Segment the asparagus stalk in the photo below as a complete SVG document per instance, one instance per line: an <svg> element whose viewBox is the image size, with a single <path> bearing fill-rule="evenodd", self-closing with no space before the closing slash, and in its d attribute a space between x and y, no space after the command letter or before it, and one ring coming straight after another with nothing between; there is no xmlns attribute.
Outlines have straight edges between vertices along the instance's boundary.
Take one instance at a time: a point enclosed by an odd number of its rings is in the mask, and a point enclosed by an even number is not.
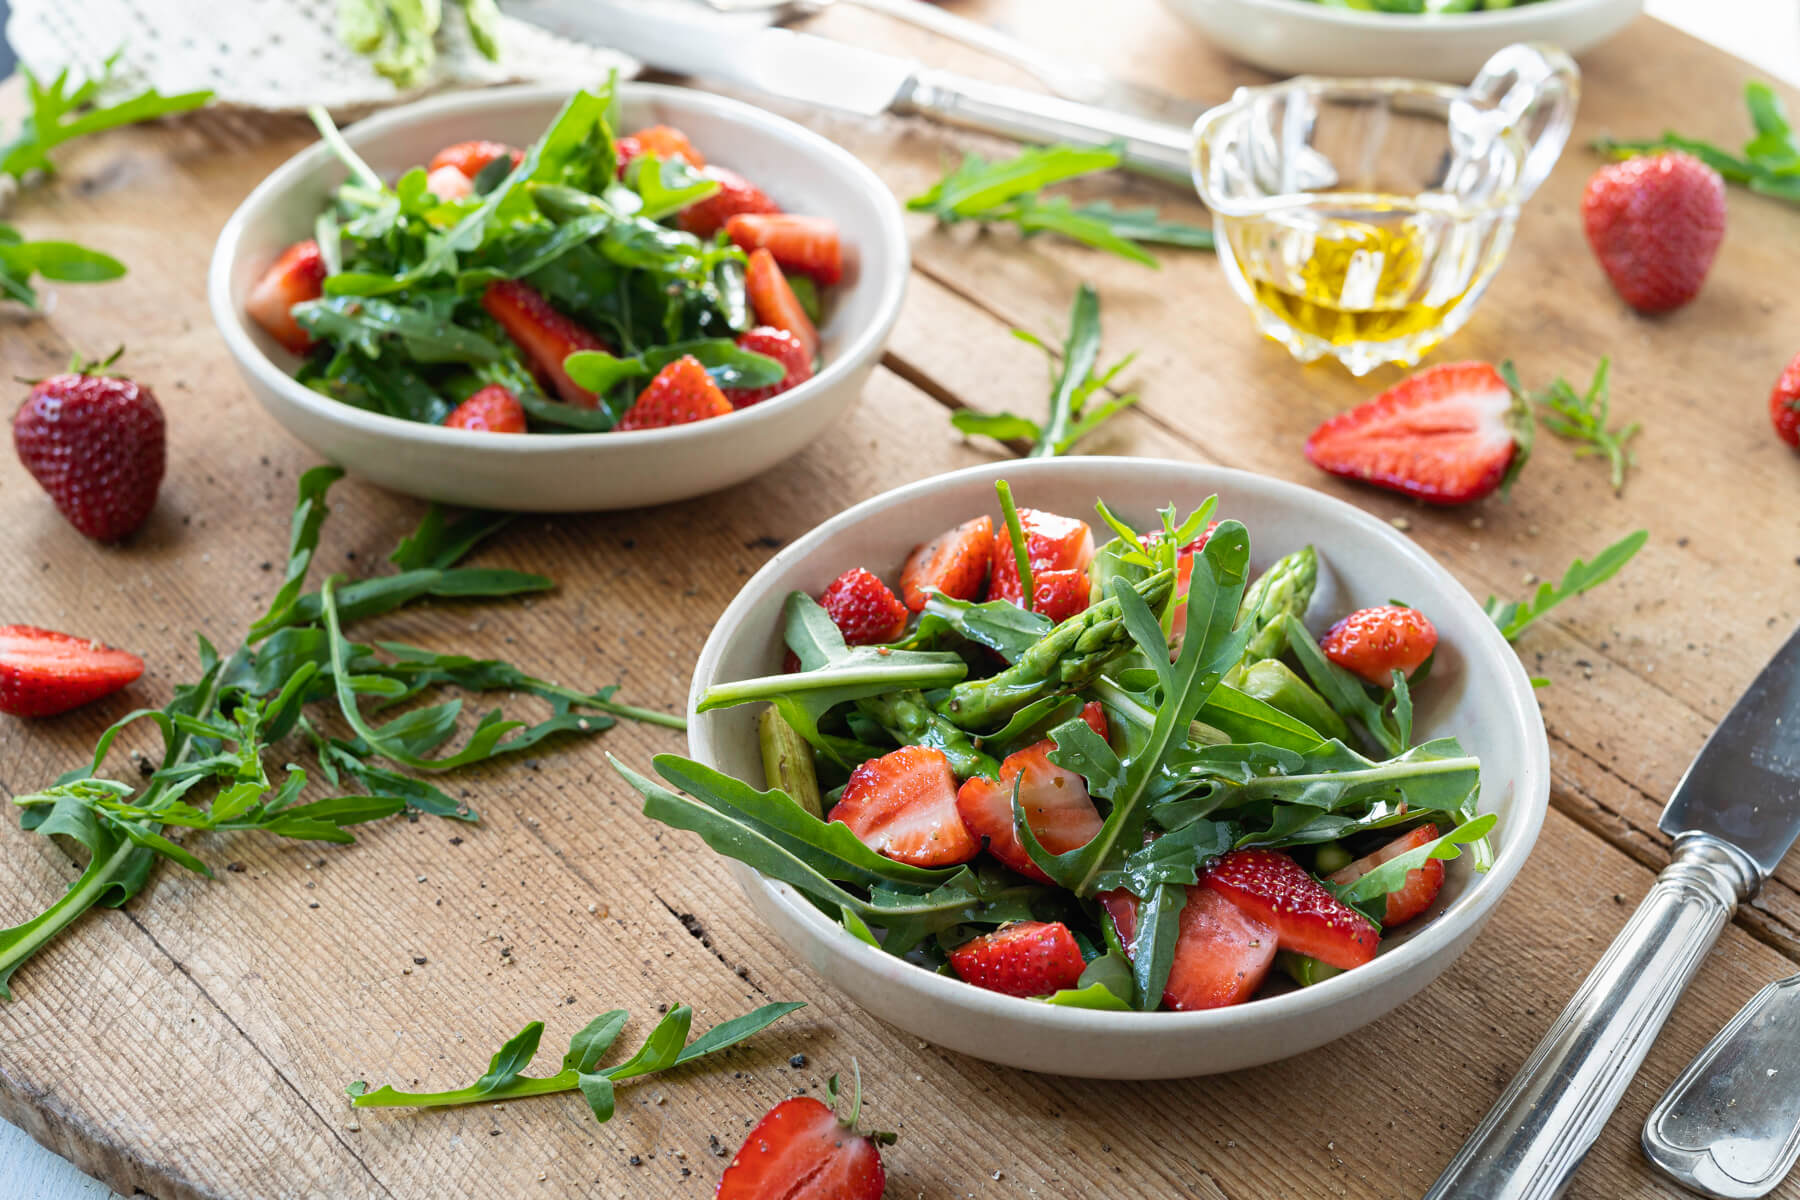
<svg viewBox="0 0 1800 1200"><path fill-rule="evenodd" d="M1261 661L1276 658L1286 646L1282 617L1290 612L1297 618L1303 618L1316 586L1318 565L1316 552L1311 545L1306 545L1276 562L1246 589L1240 609L1240 626L1247 622L1253 631L1239 666L1239 671ZM1226 682L1235 682L1229 675Z"/></svg>
<svg viewBox="0 0 1800 1200"><path fill-rule="evenodd" d="M1234 671L1236 677L1230 686L1305 723L1326 738L1347 739L1350 731L1344 721L1321 695L1279 660L1267 659L1246 665L1242 664Z"/></svg>
<svg viewBox="0 0 1800 1200"><path fill-rule="evenodd" d="M767 786L780 789L814 816L823 819L824 807L819 787L811 745L787 723L772 705L763 710L758 719L758 733Z"/></svg>
<svg viewBox="0 0 1800 1200"><path fill-rule="evenodd" d="M933 709L918 688L908 688L856 701L858 708L881 726L900 743L935 747L944 753L954 773L961 779L977 775L997 778L1000 764L991 756L981 751L975 739Z"/></svg>

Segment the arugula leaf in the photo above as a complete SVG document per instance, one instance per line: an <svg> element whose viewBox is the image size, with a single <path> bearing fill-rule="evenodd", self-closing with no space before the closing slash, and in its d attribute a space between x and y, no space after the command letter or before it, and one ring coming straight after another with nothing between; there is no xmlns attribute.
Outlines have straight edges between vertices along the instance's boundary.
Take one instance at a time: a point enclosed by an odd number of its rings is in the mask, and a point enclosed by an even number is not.
<svg viewBox="0 0 1800 1200"><path fill-rule="evenodd" d="M1004 441L1025 441L1033 443L1026 457L1049 457L1068 453L1074 444L1115 414L1137 402L1137 393L1107 397L1089 406L1135 358L1133 354L1096 374L1100 334L1099 298L1093 288L1084 282L1079 288L1071 310L1070 325L1060 357L1040 340L1024 331L1015 330L1013 335L1042 349L1051 365L1051 390L1048 417L1044 425L1009 412L989 413L960 408L951 415L952 426L966 434L980 434Z"/></svg>
<svg viewBox="0 0 1800 1200"><path fill-rule="evenodd" d="M372 1091L366 1082L358 1080L345 1087L354 1107L445 1107L480 1102L497 1102L532 1096L580 1090L598 1121L604 1122L613 1115L613 1084L667 1069L736 1046L790 1013L806 1006L801 1002L778 1002L764 1006L714 1027L690 1043L686 1041L693 1010L685 1005L672 1005L633 1057L611 1068L596 1071L598 1063L616 1039L628 1016L620 1009L603 1014L574 1036L560 1072L542 1077L522 1075L536 1053L544 1026L534 1021L495 1053L486 1074L465 1088L429 1093L402 1092L385 1085Z"/></svg>
<svg viewBox="0 0 1800 1200"><path fill-rule="evenodd" d="M23 64L18 68L26 83L29 111L16 135L0 149L0 172L21 180L32 169L52 175L56 169L49 152L76 138L201 107L213 97L210 89L167 96L152 88L113 105L100 105L95 98L111 85L119 51L106 58L99 76L69 90L69 72L66 68L46 87Z"/></svg>
<svg viewBox="0 0 1800 1200"><path fill-rule="evenodd" d="M33 309L39 308L37 294L28 282L33 275L60 282L104 282L122 277L126 272L124 265L106 253L66 241L26 241L13 226L0 224L0 293Z"/></svg>
<svg viewBox="0 0 1800 1200"><path fill-rule="evenodd" d="M1610 402L1608 383L1609 359L1602 357L1586 393L1579 393L1561 376L1544 392L1530 395L1521 388L1511 362L1503 363L1499 371L1513 394L1526 404L1535 406L1545 427L1557 436L1582 443L1574 452L1577 458L1593 455L1605 456L1610 466L1610 478L1615 494L1622 495L1626 472L1634 459L1626 444L1642 429L1640 423L1632 422L1618 429L1608 429Z"/></svg>
<svg viewBox="0 0 1800 1200"><path fill-rule="evenodd" d="M1325 880L1323 885L1345 903L1357 908L1379 925L1388 893L1405 887L1407 875L1431 859L1451 860L1461 856L1461 846L1482 843L1497 822L1497 815L1490 813L1478 816L1459 825L1434 840L1401 853L1347 885L1337 885Z"/></svg>
<svg viewBox="0 0 1800 1200"><path fill-rule="evenodd" d="M1566 571L1559 584L1543 581L1532 596L1523 601L1503 602L1492 595L1487 600L1483 608L1509 642L1516 640L1526 628L1560 603L1585 592L1613 577L1638 552L1648 539L1648 531L1639 529L1612 544L1595 556L1591 563L1577 558Z"/></svg>

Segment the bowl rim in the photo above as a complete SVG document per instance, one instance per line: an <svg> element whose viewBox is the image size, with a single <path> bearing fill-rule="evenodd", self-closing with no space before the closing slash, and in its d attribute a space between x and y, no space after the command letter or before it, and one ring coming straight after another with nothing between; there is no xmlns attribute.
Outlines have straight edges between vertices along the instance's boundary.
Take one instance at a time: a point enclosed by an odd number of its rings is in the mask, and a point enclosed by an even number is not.
<svg viewBox="0 0 1800 1200"><path fill-rule="evenodd" d="M1482 657L1499 660L1504 712L1523 735L1527 751L1518 766L1514 811L1503 829L1492 867L1430 923L1392 951L1319 984L1225 1008L1188 1012L1118 1012L1054 1006L978 988L902 961L854 937L791 887L732 860L730 866L747 888L760 887L799 924L812 926L826 953L849 958L869 971L899 963L915 969L900 977L935 1004L973 1008L985 1016L1018 1018L1053 1032L1075 1035L1138 1034L1157 1028L1174 1035L1213 1032L1255 1016L1275 1021L1304 1017L1383 989L1477 931L1527 861L1548 809L1550 773L1547 735L1529 676L1513 650L1463 585L1429 554L1385 522L1343 500L1297 483L1235 468L1172 459L1126 456L1080 456L1068 458L1001 460L952 471L891 489L840 512L782 548L743 585L715 624L697 660L688 700L689 755L718 769L711 747L711 727L695 710L704 681L711 678L726 648L747 630L749 611L790 563L837 533L884 513L903 511L908 502L950 485L1005 476L1014 481L1098 466L1176 468L1193 473L1201 488L1273 493L1302 499L1385 543L1396 555L1441 578L1450 603L1478 621Z"/></svg>
<svg viewBox="0 0 1800 1200"><path fill-rule="evenodd" d="M1439 34L1451 29L1494 32L1517 26L1527 26L1632 4L1640 6L1644 0L1539 0L1509 8L1461 13L1406 13L1347 9L1310 0L1214 0L1219 3L1289 15L1319 24L1409 36L1415 30Z"/></svg>
<svg viewBox="0 0 1800 1200"><path fill-rule="evenodd" d="M874 197L880 242L896 265L888 277L869 281L876 290L875 314L813 377L776 397L716 419L648 430L618 430L496 438L486 432L426 424L361 409L330 399L299 383L256 344L248 329L248 316L231 301L231 282L246 226L266 207L333 156L323 141L304 147L276 168L239 203L217 237L208 271L207 292L213 323L242 371L309 414L371 434L405 438L445 448L475 449L517 457L615 445L645 450L716 435L720 429L748 432L752 424L778 422L790 410L833 390L880 351L899 315L910 270L910 250L898 201L872 169L834 142L794 121L745 102L693 88L622 80L617 84L620 100L666 101L778 134L809 149L818 161L855 181L862 192ZM436 96L383 111L345 127L344 136L353 147L422 119L461 112L473 113L508 102L557 102L574 93L569 83L503 85Z"/></svg>

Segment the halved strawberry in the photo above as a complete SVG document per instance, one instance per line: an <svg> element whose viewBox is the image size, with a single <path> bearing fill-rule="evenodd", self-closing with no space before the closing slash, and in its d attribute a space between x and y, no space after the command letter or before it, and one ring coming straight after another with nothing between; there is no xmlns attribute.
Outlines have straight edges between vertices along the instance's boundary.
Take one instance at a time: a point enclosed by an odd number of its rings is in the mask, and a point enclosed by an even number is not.
<svg viewBox="0 0 1800 1200"><path fill-rule="evenodd" d="M1337 899L1293 858L1276 850L1252 849L1233 851L1214 861L1201 877L1201 884L1225 896L1250 916L1275 928L1279 947L1315 958L1333 966L1348 970L1374 958L1380 934L1368 920Z"/></svg>
<svg viewBox="0 0 1800 1200"><path fill-rule="evenodd" d="M964 825L974 837L985 840L988 851L1011 869L1046 885L1052 881L1030 858L1014 830L1012 802L1016 780L1019 804L1027 823L1040 845L1052 854L1066 853L1085 844L1098 834L1103 823L1081 775L1051 762L1047 755L1056 747L1053 739L1045 739L1008 756L1002 764L998 780L972 776L959 788L955 805ZM1108 726L1099 704L1090 702L1081 715L1095 731L1105 738Z"/></svg>
<svg viewBox="0 0 1800 1200"><path fill-rule="evenodd" d="M817 357L819 349L819 334L770 252L760 249L750 253L746 273L746 288L751 305L758 322L787 332L796 337L805 351L809 362Z"/></svg>
<svg viewBox="0 0 1800 1200"><path fill-rule="evenodd" d="M1020 507L1018 514L1026 542L1027 557L1034 575L1045 571L1076 570L1085 572L1093 556L1094 546L1092 531L1085 522L1041 510ZM998 524L994 531L993 566L987 598L1020 603L1023 595L1011 536L1005 524Z"/></svg>
<svg viewBox="0 0 1800 1200"><path fill-rule="evenodd" d="M680 211L678 222L682 229L703 238L709 238L724 228L731 217L748 213L755 214L778 213L783 211L769 196L739 174L724 167L709 166L701 174L721 184L718 191Z"/></svg>
<svg viewBox="0 0 1800 1200"><path fill-rule="evenodd" d="M1216 891L1198 886L1185 888L1187 900L1178 918L1178 930L1169 975L1163 991L1163 1005L1170 1010L1190 1011L1234 1005L1249 1000L1267 976L1277 952L1276 931ZM1120 889L1099 896L1130 958L1135 956L1134 938L1137 900L1128 890Z"/></svg>
<svg viewBox="0 0 1800 1200"><path fill-rule="evenodd" d="M1067 926L1059 922L1024 921L1010 924L965 943L948 953L951 967L960 979L982 988L1020 997L1047 995L1076 985L1085 967L1081 951Z"/></svg>
<svg viewBox="0 0 1800 1200"><path fill-rule="evenodd" d="M1322 424L1307 440L1304 452L1314 464L1332 474L1357 479L1434 504L1454 506L1489 495L1522 466L1527 453L1531 416L1521 399L1514 397L1497 371L1485 362L1444 364L1421 371L1373 399Z"/></svg>
<svg viewBox="0 0 1800 1200"><path fill-rule="evenodd" d="M684 355L663 367L615 425L621 432L669 427L729 414L733 411L732 405L701 363L691 355Z"/></svg>
<svg viewBox="0 0 1800 1200"><path fill-rule="evenodd" d="M705 158L682 131L667 125L653 125L617 139L616 150L621 170L634 158L642 154L651 154L664 161L674 158L681 158L698 171L708 166Z"/></svg>
<svg viewBox="0 0 1800 1200"><path fill-rule="evenodd" d="M860 1106L860 1081L849 1119L841 1120L834 1114L835 1092L828 1091L829 1104L808 1096L796 1096L779 1102L752 1128L720 1179L714 1200L879 1200L886 1186L878 1142L892 1142L893 1134L860 1135L855 1128Z"/></svg>
<svg viewBox="0 0 1800 1200"><path fill-rule="evenodd" d="M944 753L931 747L907 746L861 764L851 774L839 803L830 810L829 821L844 823L866 845L889 858L920 867L942 867L969 861L979 850L979 845L965 828L956 810L956 782Z"/></svg>
<svg viewBox="0 0 1800 1200"><path fill-rule="evenodd" d="M91 640L27 625L0 626L0 712L28 718L54 716L118 691L142 675L145 663L137 656Z"/></svg>
<svg viewBox="0 0 1800 1200"><path fill-rule="evenodd" d="M809 275L822 286L836 285L842 278L841 240L836 223L827 218L774 213L740 213L729 217L725 226L728 237L747 253L759 249L768 249L783 270Z"/></svg>
<svg viewBox="0 0 1800 1200"><path fill-rule="evenodd" d="M1392 671L1399 670L1408 677L1431 656L1438 642L1438 634L1430 620L1416 609L1393 605L1382 605L1353 612L1335 623L1320 641L1321 648L1330 660L1372 684L1383 687L1392 686Z"/></svg>
<svg viewBox="0 0 1800 1200"><path fill-rule="evenodd" d="M927 601L926 589L934 589L953 599L974 600L982 594L993 555L993 523L990 517L981 516L947 531L913 549L901 571L901 593L907 607L914 612L923 611Z"/></svg>
<svg viewBox="0 0 1800 1200"><path fill-rule="evenodd" d="M431 158L428 170L434 172L446 166L455 168L471 181L494 160L504 157L509 158L513 167L522 161L523 151L505 144L486 140L471 140L446 146Z"/></svg>
<svg viewBox="0 0 1800 1200"><path fill-rule="evenodd" d="M461 199L472 193L473 189L472 179L454 166L446 165L432 169L427 176L427 189L441 201L448 202Z"/></svg>
<svg viewBox="0 0 1800 1200"><path fill-rule="evenodd" d="M537 291L519 280L501 280L490 284L482 295L481 305L522 349L540 379L546 382L563 402L590 409L598 405L598 396L572 382L562 365L569 354L584 350L608 351L602 339L556 309Z"/></svg>
<svg viewBox="0 0 1800 1200"><path fill-rule="evenodd" d="M736 342L741 348L776 359L787 371L781 382L759 388L725 389L725 394L736 408L745 408L782 393L813 377L812 359L798 337L784 330L766 326L759 326L739 336Z"/></svg>
<svg viewBox="0 0 1800 1200"><path fill-rule="evenodd" d="M907 609L881 579L863 568L854 568L845 572L830 584L820 598L820 602L849 645L870 645L896 641L904 632L908 617Z"/></svg>
<svg viewBox="0 0 1800 1200"><path fill-rule="evenodd" d="M527 431L526 415L520 403L510 390L499 384L491 384L480 389L456 407L443 422L446 427L501 433L523 433Z"/></svg>
<svg viewBox="0 0 1800 1200"><path fill-rule="evenodd" d="M1389 928L1417 917L1428 908L1441 889L1445 874L1444 861L1429 858L1421 867L1407 872L1403 886L1387 895L1383 926ZM1354 882L1375 868L1406 852L1427 844L1440 836L1435 824L1426 823L1329 876L1331 883L1344 886Z"/></svg>
<svg viewBox="0 0 1800 1200"><path fill-rule="evenodd" d="M1085 569L1064 569L1037 571L1033 577L1033 610L1054 622L1058 623L1085 610L1090 602L1091 584Z"/></svg>
<svg viewBox="0 0 1800 1200"><path fill-rule="evenodd" d="M326 268L317 242L311 238L288 246L252 287L245 301L247 314L286 349L296 354L306 354L316 344L311 335L299 326L291 314L293 305L321 297Z"/></svg>

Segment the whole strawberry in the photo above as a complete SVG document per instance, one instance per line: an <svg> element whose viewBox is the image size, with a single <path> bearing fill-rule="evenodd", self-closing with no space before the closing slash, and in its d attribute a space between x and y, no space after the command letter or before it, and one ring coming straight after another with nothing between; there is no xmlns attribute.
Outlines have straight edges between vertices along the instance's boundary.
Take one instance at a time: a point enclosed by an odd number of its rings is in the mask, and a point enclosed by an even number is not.
<svg viewBox="0 0 1800 1200"><path fill-rule="evenodd" d="M1795 449L1800 449L1800 355L1796 355L1781 374L1771 394L1770 401L1771 418L1778 436Z"/></svg>
<svg viewBox="0 0 1800 1200"><path fill-rule="evenodd" d="M140 527L153 507L165 467L165 420L153 393L128 379L91 372L77 361L70 372L43 379L34 386L13 420L15 448L22 463L49 495L60 512L84 535L103 542L120 540Z"/></svg>
<svg viewBox="0 0 1800 1200"><path fill-rule="evenodd" d="M1586 237L1616 291L1628 304L1644 313L1667 312L1688 303L1699 291L1726 230L1725 187L1719 174L1695 157L1677 151L1611 164L1594 173L1584 193L1581 208Z"/></svg>

